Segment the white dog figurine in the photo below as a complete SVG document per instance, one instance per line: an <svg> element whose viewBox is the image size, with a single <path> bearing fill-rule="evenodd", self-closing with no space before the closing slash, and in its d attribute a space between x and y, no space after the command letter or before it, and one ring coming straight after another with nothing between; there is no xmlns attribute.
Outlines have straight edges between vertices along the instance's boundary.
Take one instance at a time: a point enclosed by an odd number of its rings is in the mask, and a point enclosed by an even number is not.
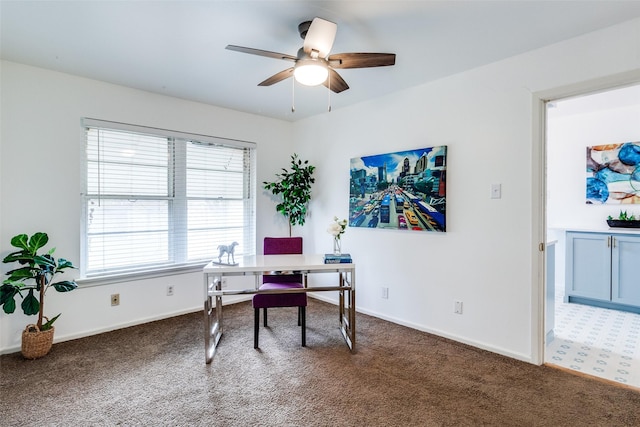
<svg viewBox="0 0 640 427"><path fill-rule="evenodd" d="M227 256L227 264L231 264L229 262L229 257L231 257L233 265L234 263L235 265L234 253L235 247L240 244L234 241L229 245L221 245L216 248L219 250L219 254L218 259L220 264L221 262L221 258L226 252Z"/></svg>

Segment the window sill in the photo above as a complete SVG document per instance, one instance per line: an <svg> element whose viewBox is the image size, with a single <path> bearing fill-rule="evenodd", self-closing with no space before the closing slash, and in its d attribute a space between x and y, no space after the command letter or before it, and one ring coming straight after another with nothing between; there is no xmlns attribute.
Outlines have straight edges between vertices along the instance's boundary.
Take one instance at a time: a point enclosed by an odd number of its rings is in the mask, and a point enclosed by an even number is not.
<svg viewBox="0 0 640 427"><path fill-rule="evenodd" d="M76 283L81 287L89 287L107 285L117 283L128 282L153 278L197 272L201 272L207 262L202 263L163 268L151 270L110 275L104 275L92 277L76 279Z"/></svg>

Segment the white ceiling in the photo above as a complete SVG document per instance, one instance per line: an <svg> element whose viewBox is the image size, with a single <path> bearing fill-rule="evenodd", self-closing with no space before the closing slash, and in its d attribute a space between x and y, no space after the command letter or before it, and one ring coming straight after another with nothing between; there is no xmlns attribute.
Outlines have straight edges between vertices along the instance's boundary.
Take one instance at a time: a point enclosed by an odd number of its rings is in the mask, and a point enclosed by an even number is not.
<svg viewBox="0 0 640 427"><path fill-rule="evenodd" d="M640 0L508 1L303 1L245 1L241 0L215 1L12 1L0 0L0 58L7 60L32 65L153 92L275 118L293 121L327 112L328 92L323 86L311 88L295 85L295 113L291 112L292 84L290 79L269 87L257 87L258 82L290 66L289 62L225 50L227 43L295 55L302 43L297 30L298 23L317 16L338 23L338 30L332 53L353 52L388 52L398 54L394 67L339 70L351 89L330 97L333 110L450 75L628 20L640 17Z"/></svg>

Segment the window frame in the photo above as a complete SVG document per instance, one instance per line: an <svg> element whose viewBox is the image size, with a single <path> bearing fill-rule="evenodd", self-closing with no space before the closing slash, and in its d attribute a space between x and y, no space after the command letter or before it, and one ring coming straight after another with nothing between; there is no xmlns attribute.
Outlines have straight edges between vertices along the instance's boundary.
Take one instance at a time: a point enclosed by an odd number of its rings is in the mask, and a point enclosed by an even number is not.
<svg viewBox="0 0 640 427"><path fill-rule="evenodd" d="M82 285L91 286L201 271L206 262L202 261L170 262L148 267L134 268L122 271L107 271L87 274L88 244L88 200L95 197L95 194L88 194L88 181L87 128L96 128L100 129L151 135L169 139L201 143L240 149L249 149L249 156L248 163L243 170L243 184L246 194L243 198L243 212L249 211L249 216L244 222L245 238L243 244L243 254L248 255L255 255L256 216L256 164L257 144L252 142L178 131L129 124L84 117L81 121L82 146L81 195L80 247L81 251L80 276L78 282ZM186 160L172 155L168 175L175 173L175 163ZM182 168L185 176L176 178L185 182L188 169L185 162ZM171 211L167 226L171 230L174 225ZM181 199L186 205L190 199L184 193ZM185 211L183 218L185 222L189 211ZM176 248L171 245L168 251L173 252ZM159 200L164 197L158 197L153 200ZM172 234L167 237L172 241ZM169 197L175 199L175 194ZM205 200L216 200L212 198Z"/></svg>

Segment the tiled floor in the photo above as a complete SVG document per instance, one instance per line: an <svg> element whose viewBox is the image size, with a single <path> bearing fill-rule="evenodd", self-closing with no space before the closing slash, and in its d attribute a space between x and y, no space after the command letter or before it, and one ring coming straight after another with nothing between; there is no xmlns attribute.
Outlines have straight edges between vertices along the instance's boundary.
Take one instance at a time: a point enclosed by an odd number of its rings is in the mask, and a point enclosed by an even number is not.
<svg viewBox="0 0 640 427"><path fill-rule="evenodd" d="M563 302L563 289L556 292L555 305L555 339L547 345L544 362L632 386L640 389L640 315L578 304Z"/></svg>

